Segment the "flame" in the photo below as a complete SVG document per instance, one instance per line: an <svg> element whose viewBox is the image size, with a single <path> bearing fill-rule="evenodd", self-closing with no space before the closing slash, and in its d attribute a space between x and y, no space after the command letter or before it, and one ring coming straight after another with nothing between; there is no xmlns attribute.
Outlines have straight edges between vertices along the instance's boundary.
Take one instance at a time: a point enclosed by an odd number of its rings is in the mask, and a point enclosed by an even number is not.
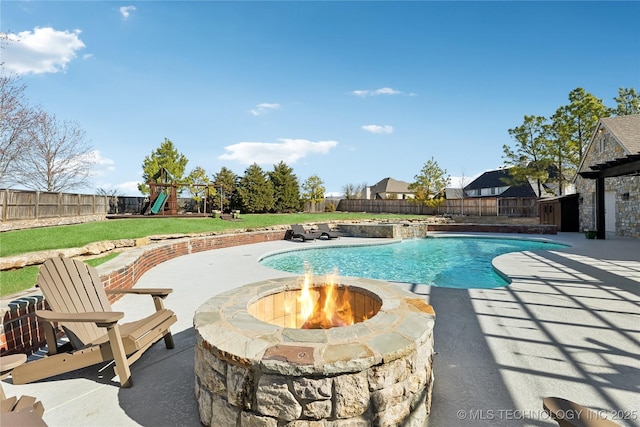
<svg viewBox="0 0 640 427"><path fill-rule="evenodd" d="M302 324L301 329L326 329L341 326L348 326L354 324L354 317L352 311L350 302L351 298L346 287L340 287L336 282L336 274L327 276L327 283L321 286L311 288L312 278L312 272L307 272L304 277L303 286L297 299L300 306L299 318Z"/></svg>

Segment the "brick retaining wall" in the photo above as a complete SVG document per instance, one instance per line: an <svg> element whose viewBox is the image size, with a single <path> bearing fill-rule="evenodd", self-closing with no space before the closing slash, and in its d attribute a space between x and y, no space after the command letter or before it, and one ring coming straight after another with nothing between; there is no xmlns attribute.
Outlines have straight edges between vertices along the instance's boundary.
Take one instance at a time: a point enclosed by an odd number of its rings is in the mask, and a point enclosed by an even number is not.
<svg viewBox="0 0 640 427"><path fill-rule="evenodd" d="M149 245L130 250L97 268L106 290L131 289L141 276L152 268L163 262L183 255L216 249L284 239L285 230L270 230L264 231L226 234L202 237L177 239L169 242L153 243ZM0 355L20 353L32 354L45 344L43 325L35 316L36 309L46 309L46 303L39 292L32 292L8 303L2 314L2 323L0 331ZM109 299L113 304L120 296L109 295Z"/></svg>

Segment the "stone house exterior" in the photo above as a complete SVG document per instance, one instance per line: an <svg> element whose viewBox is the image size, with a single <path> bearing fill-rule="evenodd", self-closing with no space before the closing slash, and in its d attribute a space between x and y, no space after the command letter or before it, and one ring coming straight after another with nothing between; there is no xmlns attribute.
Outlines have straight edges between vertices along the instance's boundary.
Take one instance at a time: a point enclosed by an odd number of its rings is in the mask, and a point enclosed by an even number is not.
<svg viewBox="0 0 640 427"><path fill-rule="evenodd" d="M574 180L576 191L579 195L579 213L580 231L597 230L598 239L617 237L640 238L640 115L631 115L600 119L590 140Z"/></svg>

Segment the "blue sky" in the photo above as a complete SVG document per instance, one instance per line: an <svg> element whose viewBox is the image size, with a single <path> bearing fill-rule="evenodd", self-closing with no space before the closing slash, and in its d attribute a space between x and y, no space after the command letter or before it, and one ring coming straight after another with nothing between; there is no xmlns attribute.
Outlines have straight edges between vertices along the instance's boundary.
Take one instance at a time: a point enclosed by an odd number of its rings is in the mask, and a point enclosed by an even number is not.
<svg viewBox="0 0 640 427"><path fill-rule="evenodd" d="M212 175L225 166L240 176L253 161L269 172L280 159L292 167L301 183L315 173L324 181L327 192L340 193L346 184L371 185L386 177L411 182L432 156L449 175L469 179L503 164L503 144L513 144L507 130L521 124L525 115L551 116L557 108L568 103L568 92L580 86L612 107L619 87L640 89L640 2L538 2L334 1L320 2L298 1L227 2L217 1L1 1L0 30L22 40L2 50L2 62L22 76L28 99L62 119L76 120L86 132L96 160L94 186L78 191L92 193L98 187L136 196L143 160L168 137L189 160L187 172L199 165Z"/></svg>

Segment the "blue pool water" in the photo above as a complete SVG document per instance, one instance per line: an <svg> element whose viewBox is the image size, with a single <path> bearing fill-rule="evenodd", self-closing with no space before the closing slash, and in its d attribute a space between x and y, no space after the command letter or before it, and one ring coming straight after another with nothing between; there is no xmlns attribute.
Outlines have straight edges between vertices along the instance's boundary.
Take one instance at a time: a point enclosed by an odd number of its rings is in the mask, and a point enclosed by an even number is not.
<svg viewBox="0 0 640 427"><path fill-rule="evenodd" d="M507 281L493 270L491 260L497 256L514 251L551 250L561 249L567 246L560 244L531 240L464 237L439 237L437 238L412 239L390 244L348 247L331 247L296 250L268 256L259 261L262 265L278 270L301 274L311 269L314 275L324 275L333 273L336 268L340 275L362 277L392 281L455 288L491 288L509 285Z"/></svg>

